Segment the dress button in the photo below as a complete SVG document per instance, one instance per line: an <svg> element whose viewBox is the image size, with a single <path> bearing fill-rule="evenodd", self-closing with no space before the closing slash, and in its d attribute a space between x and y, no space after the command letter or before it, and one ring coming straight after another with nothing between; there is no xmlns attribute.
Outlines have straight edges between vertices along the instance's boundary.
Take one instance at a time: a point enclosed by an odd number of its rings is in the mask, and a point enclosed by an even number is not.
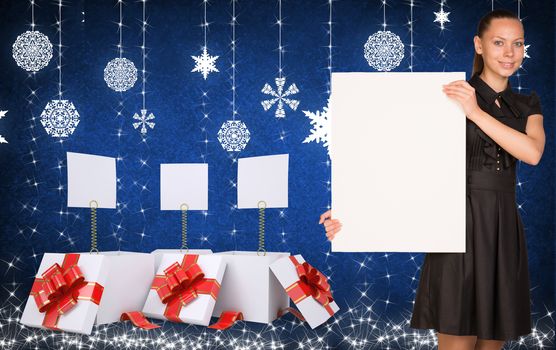
<svg viewBox="0 0 556 350"><path fill-rule="evenodd" d="M499 159L498 161L497 159L497 163L500 163Z"/></svg>
<svg viewBox="0 0 556 350"><path fill-rule="evenodd" d="M500 170L500 168L495 168L498 170Z"/></svg>

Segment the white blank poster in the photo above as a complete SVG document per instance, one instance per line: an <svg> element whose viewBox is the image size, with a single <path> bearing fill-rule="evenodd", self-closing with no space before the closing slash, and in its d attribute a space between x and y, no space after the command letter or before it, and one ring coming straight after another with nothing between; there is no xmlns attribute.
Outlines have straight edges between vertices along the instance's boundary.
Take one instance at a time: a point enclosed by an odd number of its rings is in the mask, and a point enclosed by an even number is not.
<svg viewBox="0 0 556 350"><path fill-rule="evenodd" d="M332 251L341 252L465 252L466 207L466 117L457 103L446 96L441 86L455 80L465 80L465 72L437 73L375 72L369 73L332 73L331 113L332 123L330 150L332 182L332 217L340 220L344 226L332 242Z"/></svg>
<svg viewBox="0 0 556 350"><path fill-rule="evenodd" d="M89 208L91 200L95 200L98 204L98 208L116 208L116 163L115 158L79 153L67 152L68 197L68 207L81 207Z"/></svg>

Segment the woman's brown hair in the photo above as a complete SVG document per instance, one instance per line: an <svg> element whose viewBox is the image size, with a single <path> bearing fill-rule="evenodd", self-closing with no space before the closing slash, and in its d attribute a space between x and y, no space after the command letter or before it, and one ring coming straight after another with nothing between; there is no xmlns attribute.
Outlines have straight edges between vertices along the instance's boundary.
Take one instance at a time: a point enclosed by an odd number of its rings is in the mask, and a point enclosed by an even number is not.
<svg viewBox="0 0 556 350"><path fill-rule="evenodd" d="M490 12L483 16L479 22L476 35L482 38L484 33L489 27L491 23L492 19L499 19L506 18L515 19L520 21L517 15L510 11L503 9L497 9ZM484 62L482 56L475 51L473 63L472 75L481 73L484 67Z"/></svg>

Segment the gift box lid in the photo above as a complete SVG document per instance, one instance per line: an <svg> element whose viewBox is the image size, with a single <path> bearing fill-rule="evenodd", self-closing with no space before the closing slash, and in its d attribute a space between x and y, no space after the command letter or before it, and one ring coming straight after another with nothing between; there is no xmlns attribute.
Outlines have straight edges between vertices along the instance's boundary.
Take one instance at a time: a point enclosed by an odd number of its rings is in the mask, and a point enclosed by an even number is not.
<svg viewBox="0 0 556 350"><path fill-rule="evenodd" d="M164 253L162 257L146 301L143 308L143 313L148 316L156 318L165 319L175 322L182 322L203 325L208 325L217 299L226 267L223 257L210 254L202 254ZM194 283L184 289L176 285L181 277L185 278L182 283ZM201 273L203 277L196 277ZM178 303L179 299L184 303Z"/></svg>
<svg viewBox="0 0 556 350"><path fill-rule="evenodd" d="M339 310L339 309L332 296L331 289L326 276L305 261L301 255L296 255L282 258L270 265L270 268L281 284L290 298L296 305L302 315L308 323L313 329L326 321Z"/></svg>
<svg viewBox="0 0 556 350"><path fill-rule="evenodd" d="M77 254L45 253L43 257L29 297L20 322L25 325L35 327L55 329L86 334L91 333L107 281L109 268L103 255L85 253ZM76 266L82 274L87 285L81 289L76 303L68 310L58 316L44 311L40 311L34 294L43 293L42 288L43 274L48 274L56 266L61 271L56 274L65 273L69 277L71 273L75 274L79 272L72 271ZM62 301L64 294L60 294Z"/></svg>

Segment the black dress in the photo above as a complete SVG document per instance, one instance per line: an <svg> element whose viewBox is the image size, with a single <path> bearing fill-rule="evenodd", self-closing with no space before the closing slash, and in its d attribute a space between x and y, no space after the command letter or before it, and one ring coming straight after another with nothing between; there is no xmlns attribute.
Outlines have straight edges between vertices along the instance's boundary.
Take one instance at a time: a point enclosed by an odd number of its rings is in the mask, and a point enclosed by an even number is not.
<svg viewBox="0 0 556 350"><path fill-rule="evenodd" d="M531 328L528 259L526 241L521 217L516 204L515 191L516 163L517 159L503 149L474 123L467 118L466 142L467 180L466 211L466 253L427 253L421 269L420 278L410 323L411 328L434 329L438 332L453 335L476 335L479 339L516 340L519 336L530 334ZM539 99L535 91L530 95L524 95L513 92L509 84L506 90L497 93L476 74L467 82L474 87L479 107L502 123L524 133L528 116L537 113L542 114ZM501 108L495 104L498 98Z"/></svg>

